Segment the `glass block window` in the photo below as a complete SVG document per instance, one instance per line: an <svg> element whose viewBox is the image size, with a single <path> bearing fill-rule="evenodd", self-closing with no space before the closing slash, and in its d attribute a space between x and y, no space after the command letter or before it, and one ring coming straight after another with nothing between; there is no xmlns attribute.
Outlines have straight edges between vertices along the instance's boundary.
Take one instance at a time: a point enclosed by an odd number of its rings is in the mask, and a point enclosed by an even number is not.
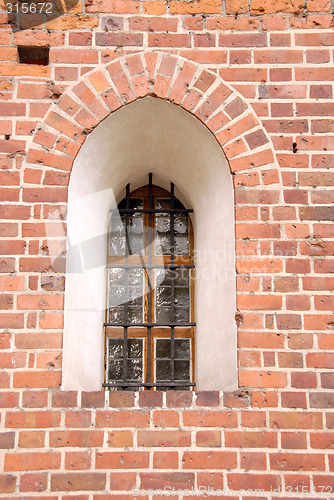
<svg viewBox="0 0 334 500"><path fill-rule="evenodd" d="M111 390L160 389L189 389L194 387L194 330L193 289L194 277L192 224L189 215L193 211L187 208L175 197L173 183L169 192L153 184L151 173L148 185L131 192L129 184L126 188L126 196L111 213L108 240L107 285L105 379L104 386Z"/></svg>

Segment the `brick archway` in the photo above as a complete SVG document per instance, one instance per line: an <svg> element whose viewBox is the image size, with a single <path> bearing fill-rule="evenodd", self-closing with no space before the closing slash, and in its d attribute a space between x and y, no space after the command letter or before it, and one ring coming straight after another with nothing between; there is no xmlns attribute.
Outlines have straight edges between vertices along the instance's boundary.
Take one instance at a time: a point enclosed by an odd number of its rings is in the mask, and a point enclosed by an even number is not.
<svg viewBox="0 0 334 500"><path fill-rule="evenodd" d="M252 178L251 185L264 186L279 183L279 176L272 144L259 120L252 109L232 87L227 85L214 71L205 70L199 65L178 56L160 52L148 52L122 56L111 63L90 72L83 76L80 82L65 93L58 102L50 109L37 130L28 149L27 163L48 167L66 172L70 171L75 157L86 137L100 122L117 109L139 98L151 95L170 101L190 112L203 122L215 136L228 160L232 174L242 173L240 184L247 184L243 175L247 172ZM266 172L259 176L248 171L260 168ZM43 184L49 185L48 180L44 178ZM67 184L62 177L60 185ZM236 186L240 182L236 178Z"/></svg>
<svg viewBox="0 0 334 500"><path fill-rule="evenodd" d="M45 205L42 211L35 210L34 218L50 221L48 214L67 202L67 188L74 159L89 133L114 111L136 100L150 95L173 102L198 118L214 135L227 158L235 186L237 297L238 342L241 353L249 348L249 329L272 329L275 321L272 312L276 307L276 302L267 304L267 295L259 295L257 302L249 294L255 284L256 296L260 291L257 282L260 276L265 289L265 276L269 273L282 273L284 266L284 250L274 248L272 240L285 239L280 222L283 207L279 207L282 194L280 175L271 141L253 110L232 87L228 85L213 71L205 70L200 66L180 57L161 52L147 52L122 56L111 63L85 74L79 83L67 91L45 116L30 143L27 154L27 170L31 178L23 185L23 202ZM50 257L51 250L48 246L54 235L56 252L59 252L59 230L54 220L43 252L36 251L38 257L27 258L19 270L47 273L65 273L65 262L61 257L54 262ZM249 386L249 371L240 369L239 374L239 386ZM58 329L62 327L62 319L59 319Z"/></svg>

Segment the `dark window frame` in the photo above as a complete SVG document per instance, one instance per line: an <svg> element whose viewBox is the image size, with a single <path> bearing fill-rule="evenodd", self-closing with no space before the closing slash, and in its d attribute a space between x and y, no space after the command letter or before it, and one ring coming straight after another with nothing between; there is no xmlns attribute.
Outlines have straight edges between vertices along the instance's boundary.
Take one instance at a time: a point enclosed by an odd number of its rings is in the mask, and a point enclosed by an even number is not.
<svg viewBox="0 0 334 500"><path fill-rule="evenodd" d="M194 375L195 362L194 357L194 286L193 235L191 221L189 215L194 210L186 209L174 196L174 184L171 183L170 193L153 185L152 180L152 174L149 174L148 194L145 198L147 203L141 208L130 208L130 198L141 198L136 193L145 187L130 193L130 183L126 187L125 208L124 201L116 208L110 210L112 216L116 214L125 217L125 250L122 263L121 256L109 257L109 244L110 232L108 239L108 258L107 269L118 268L129 270L135 268L143 269L146 290L143 322L124 322L110 323L108 316L108 307L106 311L105 334L105 382L102 386L110 390L134 390L143 388L148 389L191 389L195 388ZM163 322L154 320L154 291L151 285L151 281L155 268L169 270L185 269L189 271L190 321ZM127 379L127 356L128 339L132 338L142 338L144 343L144 375L142 381ZM153 237L155 218L156 214L170 214L170 254L161 256L159 260L153 253ZM143 214L143 223L147 225L149 229L146 233L147 253L145 259L140 255L132 255L129 243L129 218L135 214ZM107 351L109 338L123 339L123 381L108 381ZM155 355L154 351L157 344L155 339L170 339L170 380L154 381L155 365ZM175 356L175 343L178 339L189 339L190 353L190 380L177 381L174 376ZM175 255L175 236L174 219L177 214L187 215L188 224L189 256ZM155 188L169 194L169 209L154 208ZM170 284L171 294L171 316L175 321L174 306L175 290L173 277ZM157 260L164 262L157 264Z"/></svg>

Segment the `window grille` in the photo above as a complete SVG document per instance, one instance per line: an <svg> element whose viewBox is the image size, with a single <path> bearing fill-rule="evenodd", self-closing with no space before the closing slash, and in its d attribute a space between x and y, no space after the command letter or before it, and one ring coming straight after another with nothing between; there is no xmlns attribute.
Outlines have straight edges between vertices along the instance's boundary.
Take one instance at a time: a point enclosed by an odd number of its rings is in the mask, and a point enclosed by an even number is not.
<svg viewBox="0 0 334 500"><path fill-rule="evenodd" d="M149 184L130 193L130 183L126 187L126 196L115 209L110 210L111 218L108 245L107 280L108 284L105 328L106 332L105 359L105 382L103 386L112 390L135 390L143 388L176 389L189 389L195 386L194 379L194 296L193 289L194 277L192 225L189 216L193 211L184 207L174 195L174 186L171 182L170 193L163 189L152 184L152 174L149 174Z"/></svg>

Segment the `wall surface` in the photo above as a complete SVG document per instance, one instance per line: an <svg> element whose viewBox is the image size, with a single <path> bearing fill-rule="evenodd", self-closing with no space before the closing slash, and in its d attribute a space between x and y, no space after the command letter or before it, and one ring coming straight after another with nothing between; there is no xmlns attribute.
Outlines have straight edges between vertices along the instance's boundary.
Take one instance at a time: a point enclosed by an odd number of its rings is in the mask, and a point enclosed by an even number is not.
<svg viewBox="0 0 334 500"><path fill-rule="evenodd" d="M89 0L85 3L67 2L64 15L8 15L0 11L0 135L1 220L0 269L0 347L0 405L2 409L0 425L0 498L29 498L95 500L134 498L133 487L154 490L166 487L184 490L194 488L191 498L199 498L198 488L225 489L219 498L332 498L334 489L333 430L334 426L333 279L334 194L333 7L329 0L231 0L149 1L127 0ZM121 393L61 391L65 272L65 244L67 191L72 165L87 137L103 120L124 105L149 95L170 101L200 119L216 139L228 161L235 189L238 353L238 390L234 392L159 392ZM19 64L17 46L50 46L49 65ZM159 493L146 493L139 498L166 498Z"/></svg>

